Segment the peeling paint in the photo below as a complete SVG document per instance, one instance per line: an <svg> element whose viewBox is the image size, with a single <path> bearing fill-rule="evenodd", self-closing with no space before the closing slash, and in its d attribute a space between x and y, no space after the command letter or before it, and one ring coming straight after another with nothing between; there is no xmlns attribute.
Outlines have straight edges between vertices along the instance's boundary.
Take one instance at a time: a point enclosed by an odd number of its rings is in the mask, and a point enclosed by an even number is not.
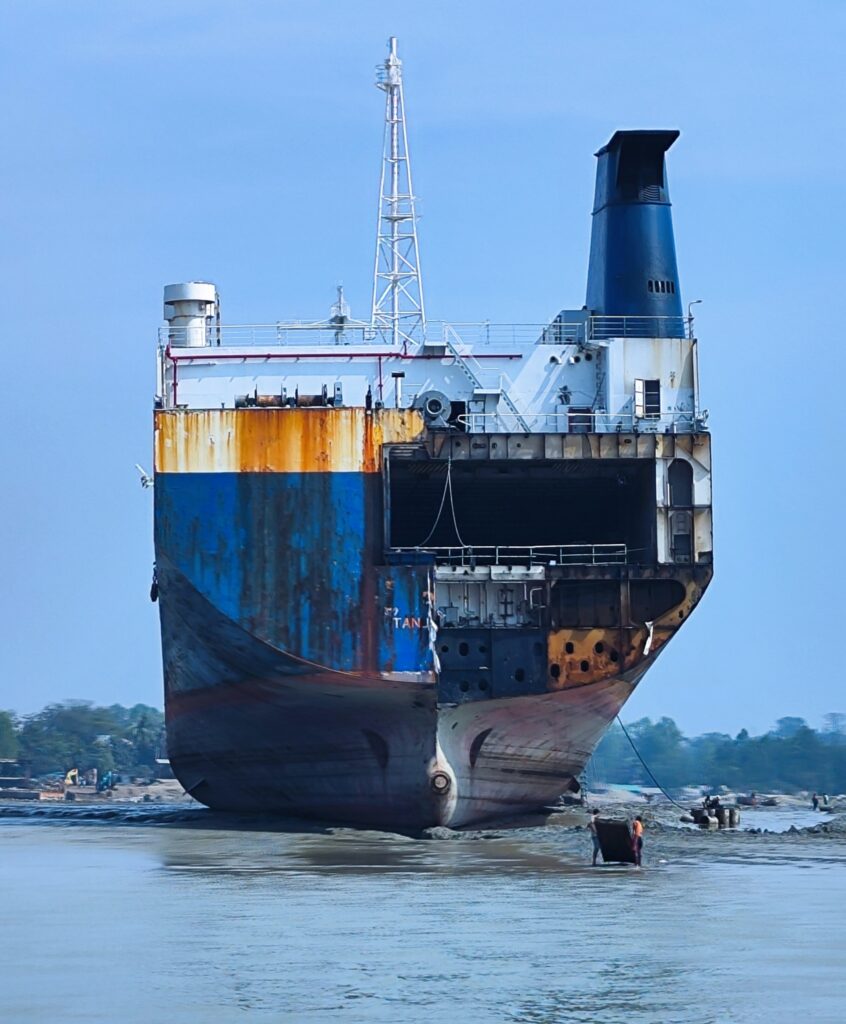
<svg viewBox="0 0 846 1024"><path fill-rule="evenodd" d="M158 410L155 414L155 468L157 472L183 473L250 472L322 473L327 472L377 473L381 470L382 444L414 441L421 435L424 426L421 414L415 410L344 408L319 407L315 408L188 410Z"/></svg>

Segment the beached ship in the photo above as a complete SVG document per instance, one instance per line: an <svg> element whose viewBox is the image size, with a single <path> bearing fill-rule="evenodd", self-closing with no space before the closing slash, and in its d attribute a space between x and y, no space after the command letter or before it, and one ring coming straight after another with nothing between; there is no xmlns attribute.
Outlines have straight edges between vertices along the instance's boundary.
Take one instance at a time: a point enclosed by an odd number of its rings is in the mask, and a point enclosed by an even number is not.
<svg viewBox="0 0 846 1024"><path fill-rule="evenodd" d="M394 828L459 825L542 807L571 790L600 737L661 651L688 619L712 576L710 437L698 395L697 346L690 310L682 307L664 160L677 131L620 131L599 151L586 303L538 324L450 324L425 317L399 61L394 40L378 79L386 100L385 141L371 316L353 320L342 294L326 321L222 325L216 286L200 281L166 286L155 418L155 552L162 635L169 754L174 772L191 795L214 808L282 813Z"/></svg>

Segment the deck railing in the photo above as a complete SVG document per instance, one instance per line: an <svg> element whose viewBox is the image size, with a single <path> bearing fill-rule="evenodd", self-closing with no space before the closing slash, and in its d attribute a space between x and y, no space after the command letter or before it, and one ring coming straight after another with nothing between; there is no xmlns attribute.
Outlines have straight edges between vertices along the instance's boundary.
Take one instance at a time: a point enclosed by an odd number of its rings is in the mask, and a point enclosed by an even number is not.
<svg viewBox="0 0 846 1024"><path fill-rule="evenodd" d="M390 549L390 555L431 556L436 565L469 566L488 566L509 565L515 562L545 565L605 565L626 564L628 553L626 544L609 544L546 545L516 546L499 545L495 546L444 546L394 547Z"/></svg>
<svg viewBox="0 0 846 1024"><path fill-rule="evenodd" d="M502 433L565 433L569 434L592 433L686 433L705 428L708 415L689 411L675 411L663 413L659 416L640 417L628 412L613 413L600 410L579 410L557 412L525 410L521 412L520 423L516 417L505 411L490 413L470 413L459 415L457 419L469 433L479 434ZM522 424L528 427L527 432Z"/></svg>
<svg viewBox="0 0 846 1024"><path fill-rule="evenodd" d="M681 316L638 316L616 315L599 315L590 317L588 321L589 339L596 341L621 337L631 337L692 338L693 317Z"/></svg>
<svg viewBox="0 0 846 1024"><path fill-rule="evenodd" d="M418 345L424 349L446 344L457 336L462 344L471 348L514 346L523 347L539 344L560 345L582 345L618 337L692 337L692 317L591 316L575 322L529 323L508 324L485 322L450 323L443 321L428 321ZM337 324L325 321L294 321L245 325L221 325L210 319L205 327L168 326L158 329L160 347L187 348L241 347L271 347L364 346L378 350L391 350L390 336L367 323L355 320Z"/></svg>

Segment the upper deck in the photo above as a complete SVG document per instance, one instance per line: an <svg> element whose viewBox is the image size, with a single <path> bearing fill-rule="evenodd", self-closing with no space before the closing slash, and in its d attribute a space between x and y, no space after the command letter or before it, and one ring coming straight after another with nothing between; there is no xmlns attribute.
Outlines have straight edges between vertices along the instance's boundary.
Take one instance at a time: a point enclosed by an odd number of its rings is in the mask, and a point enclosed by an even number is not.
<svg viewBox="0 0 846 1024"><path fill-rule="evenodd" d="M329 406L422 409L431 424L477 433L700 433L708 417L699 406L696 338L691 317L595 316L581 310L563 312L548 324L448 323L428 320L422 341L392 344L369 324L355 321L297 321L255 325L221 325L216 316L174 320L158 332L158 406L173 409Z"/></svg>

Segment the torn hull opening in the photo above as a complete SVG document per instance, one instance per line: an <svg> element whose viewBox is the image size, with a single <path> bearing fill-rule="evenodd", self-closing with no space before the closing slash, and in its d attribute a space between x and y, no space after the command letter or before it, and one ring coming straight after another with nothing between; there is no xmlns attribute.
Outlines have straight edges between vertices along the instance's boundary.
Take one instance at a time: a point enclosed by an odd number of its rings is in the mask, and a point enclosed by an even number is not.
<svg viewBox="0 0 846 1024"><path fill-rule="evenodd" d="M651 562L655 560L655 469L652 460L552 461L524 461L483 462L393 462L388 477L388 535L391 548L472 546L501 548L564 545L626 545L629 562Z"/></svg>

